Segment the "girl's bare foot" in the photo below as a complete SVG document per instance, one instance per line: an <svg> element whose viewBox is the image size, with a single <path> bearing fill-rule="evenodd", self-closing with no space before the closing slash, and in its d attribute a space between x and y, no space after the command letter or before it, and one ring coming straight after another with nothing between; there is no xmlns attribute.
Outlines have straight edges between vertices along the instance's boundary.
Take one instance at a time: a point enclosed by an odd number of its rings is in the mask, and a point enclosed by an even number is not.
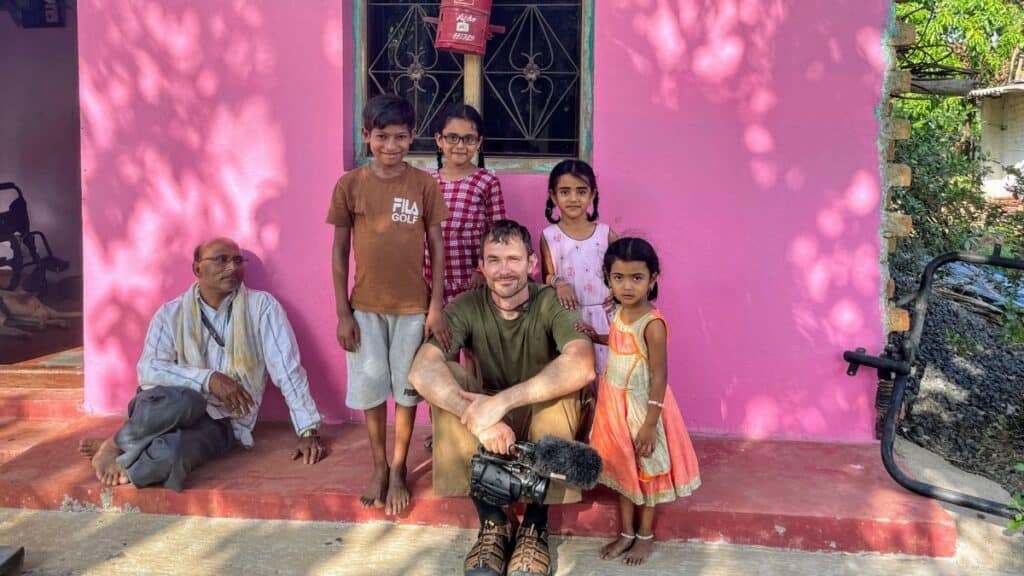
<svg viewBox="0 0 1024 576"><path fill-rule="evenodd" d="M410 499L410 494L406 485L406 470L404 465L400 467L391 469L388 485L385 509L386 514L391 515L398 515L408 506Z"/></svg>
<svg viewBox="0 0 1024 576"><path fill-rule="evenodd" d="M645 538L638 534L634 544L625 555L623 559L624 563L631 566L637 566L643 564L650 556L652 552L654 543L653 534L649 535Z"/></svg>
<svg viewBox="0 0 1024 576"><path fill-rule="evenodd" d="M110 439L102 442L96 451L91 461L98 479L104 484L110 486L115 486L131 483L125 471L115 460L121 454L120 450Z"/></svg>
<svg viewBox="0 0 1024 576"><path fill-rule="evenodd" d="M618 557L629 549L634 545L635 535L626 536L621 533L616 539L604 545L601 549L601 559L608 560Z"/></svg>
<svg viewBox="0 0 1024 576"><path fill-rule="evenodd" d="M81 456L91 459L97 452L104 441L104 438L84 438L80 441L79 450Z"/></svg>
<svg viewBox="0 0 1024 576"><path fill-rule="evenodd" d="M366 489L360 498L360 502L364 508L374 507L375 508L382 508L385 504L385 499L388 489L388 479L389 471L387 467L382 468L375 468L374 472Z"/></svg>

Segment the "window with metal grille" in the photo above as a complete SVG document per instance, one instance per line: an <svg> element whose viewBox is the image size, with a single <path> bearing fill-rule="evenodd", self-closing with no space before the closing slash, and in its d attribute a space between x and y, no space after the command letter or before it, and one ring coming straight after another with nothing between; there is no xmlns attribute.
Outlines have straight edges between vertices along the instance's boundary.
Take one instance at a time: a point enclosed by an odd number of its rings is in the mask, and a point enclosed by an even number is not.
<svg viewBox="0 0 1024 576"><path fill-rule="evenodd" d="M382 93L397 93L412 102L417 114L418 134L412 148L412 154L434 154L436 147L433 138L438 113L450 102L465 102L479 107L485 120L485 151L490 166L494 159L509 158L524 162L506 164L510 166L543 168L544 159L589 156L591 62L589 43L593 0L494 0L490 23L504 26L506 31L491 38L482 57L437 50L432 46L437 27L423 18L438 16L439 1L363 0L357 6L356 26L362 40L357 44L362 68L357 81L358 108L369 98ZM367 151L360 147L360 160L367 158Z"/></svg>

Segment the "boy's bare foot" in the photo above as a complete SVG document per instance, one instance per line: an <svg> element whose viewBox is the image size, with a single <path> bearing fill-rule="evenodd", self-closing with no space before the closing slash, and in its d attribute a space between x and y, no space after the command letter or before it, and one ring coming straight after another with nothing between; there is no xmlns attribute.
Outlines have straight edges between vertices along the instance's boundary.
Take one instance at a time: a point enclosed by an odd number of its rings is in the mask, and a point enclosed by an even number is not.
<svg viewBox="0 0 1024 576"><path fill-rule="evenodd" d="M410 499L410 494L406 485L406 469L404 465L403 466L391 469L387 492L385 511L387 515L398 515L408 506Z"/></svg>
<svg viewBox="0 0 1024 576"><path fill-rule="evenodd" d="M104 484L110 486L115 486L131 483L125 471L115 460L121 453L120 449L110 440L106 440L101 443L92 458L92 462L97 478Z"/></svg>
<svg viewBox="0 0 1024 576"><path fill-rule="evenodd" d="M79 450L81 456L91 459L97 452L104 441L104 438L84 438L80 441Z"/></svg>
<svg viewBox="0 0 1024 576"><path fill-rule="evenodd" d="M652 552L654 543L653 537L642 539L638 537L633 545L623 558L623 562L628 565L635 566L643 564L650 556Z"/></svg>
<svg viewBox="0 0 1024 576"><path fill-rule="evenodd" d="M374 507L375 508L382 508L385 504L385 498L388 488L388 467L382 468L375 468L374 472L366 489L360 498L360 502L364 508Z"/></svg>
<svg viewBox="0 0 1024 576"><path fill-rule="evenodd" d="M632 547L635 541L635 536L626 538L620 534L616 539L604 545L601 549L601 558L604 560L609 560L618 557Z"/></svg>

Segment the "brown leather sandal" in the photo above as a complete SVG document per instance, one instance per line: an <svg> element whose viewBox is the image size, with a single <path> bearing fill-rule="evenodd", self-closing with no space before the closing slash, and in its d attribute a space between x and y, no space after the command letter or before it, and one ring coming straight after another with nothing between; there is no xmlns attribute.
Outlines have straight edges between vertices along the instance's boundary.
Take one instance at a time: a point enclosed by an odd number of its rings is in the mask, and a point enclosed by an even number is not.
<svg viewBox="0 0 1024 576"><path fill-rule="evenodd" d="M514 528L511 520L503 525L498 525L490 521L486 521L479 531L477 540L466 557L464 563L464 576L504 576L514 533Z"/></svg>
<svg viewBox="0 0 1024 576"><path fill-rule="evenodd" d="M542 530L538 531L535 526L521 526L517 532L515 548L508 566L508 576L548 576L550 572L551 561L548 540L548 530Z"/></svg>

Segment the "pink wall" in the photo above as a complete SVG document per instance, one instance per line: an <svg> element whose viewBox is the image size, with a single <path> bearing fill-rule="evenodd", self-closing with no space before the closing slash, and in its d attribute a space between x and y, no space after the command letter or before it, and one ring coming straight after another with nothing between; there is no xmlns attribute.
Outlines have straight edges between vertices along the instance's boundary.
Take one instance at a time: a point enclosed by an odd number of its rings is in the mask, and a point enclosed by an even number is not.
<svg viewBox="0 0 1024 576"><path fill-rule="evenodd" d="M882 72L880 35L889 11L885 0L798 3L779 0L604 0L596 3L593 160L600 179L602 217L621 233L637 233L652 240L664 259L661 307L669 318L672 383L691 429L705 432L781 438L864 441L871 438L873 382L869 375L847 379L840 352L858 346L877 347L882 340L879 275L879 186L874 107L878 104ZM249 284L275 292L290 312L321 409L332 421L354 417L343 407L344 359L335 342L329 259L331 229L321 223L331 186L352 152L349 2L321 0L286 6L276 2L115 2L82 0L79 5L86 285L87 408L99 412L121 412L134 389L134 368L149 317L158 305L183 290L189 281L190 247L212 233L232 235L253 253ZM543 225L544 174L502 174L511 215L537 231ZM270 391L269 416L284 416L279 397Z"/></svg>

